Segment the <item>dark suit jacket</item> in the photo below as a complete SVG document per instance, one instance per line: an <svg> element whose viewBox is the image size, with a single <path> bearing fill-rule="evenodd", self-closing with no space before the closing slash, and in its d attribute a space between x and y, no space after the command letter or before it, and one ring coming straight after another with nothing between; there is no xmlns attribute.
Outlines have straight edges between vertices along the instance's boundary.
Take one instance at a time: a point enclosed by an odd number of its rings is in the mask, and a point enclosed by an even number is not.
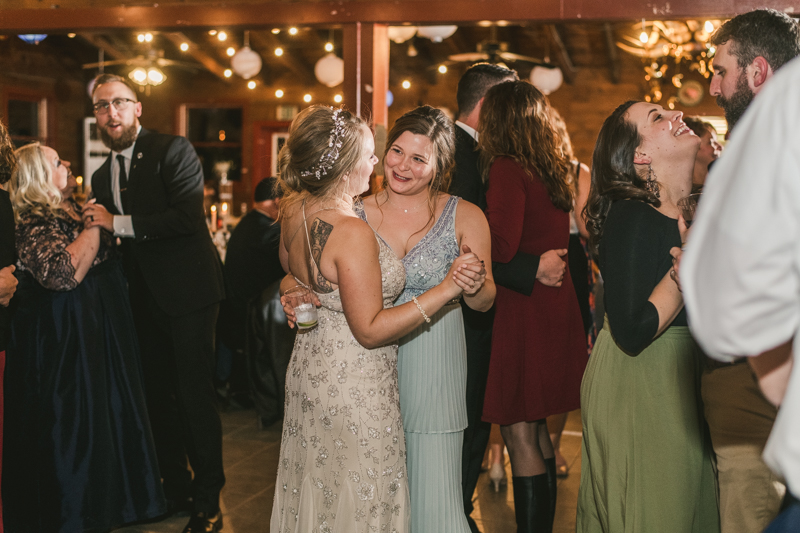
<svg viewBox="0 0 800 533"><path fill-rule="evenodd" d="M140 274L159 306L170 316L180 316L218 302L224 298L223 282L219 259L207 228L203 206L203 176L202 167L194 149L186 138L150 132L142 128L134 146L128 184L129 209L136 238L123 238L123 259L129 276ZM114 214L119 214L113 200L111 185L111 157L92 175L92 189L97 202Z"/></svg>
<svg viewBox="0 0 800 533"><path fill-rule="evenodd" d="M15 240L15 223L14 216L8 193L4 190L0 189L0 269L16 263ZM0 306L0 351L4 351L8 337L8 329L11 317L11 312L10 308Z"/></svg>
<svg viewBox="0 0 800 533"><path fill-rule="evenodd" d="M486 188L482 178L479 166L479 153L477 149L477 143L461 126L455 125L456 138L455 165L452 182L450 188L450 194L458 196L476 205L485 211L486 207ZM498 284L529 296L532 292L535 278L539 263L539 256L519 253L509 263L492 263L494 280Z"/></svg>

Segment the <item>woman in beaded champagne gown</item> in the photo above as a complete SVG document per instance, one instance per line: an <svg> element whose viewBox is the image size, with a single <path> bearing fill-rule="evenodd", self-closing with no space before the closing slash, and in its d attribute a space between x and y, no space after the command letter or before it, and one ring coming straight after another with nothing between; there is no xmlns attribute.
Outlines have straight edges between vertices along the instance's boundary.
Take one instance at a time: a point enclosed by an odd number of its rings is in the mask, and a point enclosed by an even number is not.
<svg viewBox="0 0 800 533"><path fill-rule="evenodd" d="M352 197L365 192L375 162L373 136L362 120L345 111L312 105L297 116L281 154L281 185L286 193L282 205L282 259L289 274L281 285L284 291L297 283L312 289L320 304L318 325L297 335L287 377L285 417L270 530L275 533L342 532L408 532L409 505L405 446L397 385L397 341L424 321L425 311L435 313L469 286L482 283L484 271L473 253L459 255L445 280L418 297L416 302L391 307L406 281L403 266L388 246L353 212Z"/></svg>
<svg viewBox="0 0 800 533"><path fill-rule="evenodd" d="M385 190L356 206L356 213L375 228L402 259L406 272L406 288L394 304L399 305L409 302L442 281L459 253L461 244L466 244L480 256L489 254L489 227L481 211L470 203L437 191L448 188L446 182L454 148L454 126L440 110L424 105L401 117L389 133L384 161L386 172ZM406 440L408 473L411 501L411 533L466 533L470 531L465 515L462 493L462 441L467 424L466 401L467 358L462 309L457 299L430 316L432 322L421 325L400 339L398 362L400 401ZM465 292L469 307L484 310L492 305L495 290L489 270L485 284ZM413 208L427 204L436 207L429 211Z"/></svg>

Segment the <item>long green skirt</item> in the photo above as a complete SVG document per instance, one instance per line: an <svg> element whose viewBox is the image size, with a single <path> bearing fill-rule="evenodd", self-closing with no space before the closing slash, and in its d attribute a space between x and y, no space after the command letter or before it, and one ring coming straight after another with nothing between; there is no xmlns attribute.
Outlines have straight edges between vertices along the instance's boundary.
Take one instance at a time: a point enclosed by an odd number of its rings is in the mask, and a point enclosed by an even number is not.
<svg viewBox="0 0 800 533"><path fill-rule="evenodd" d="M710 444L706 430L699 390L702 356L687 327L670 327L638 356L629 356L616 345L607 324L598 337L582 381L581 400L583 437L582 448L581 483L578 498L577 533L719 533L719 516Z"/></svg>

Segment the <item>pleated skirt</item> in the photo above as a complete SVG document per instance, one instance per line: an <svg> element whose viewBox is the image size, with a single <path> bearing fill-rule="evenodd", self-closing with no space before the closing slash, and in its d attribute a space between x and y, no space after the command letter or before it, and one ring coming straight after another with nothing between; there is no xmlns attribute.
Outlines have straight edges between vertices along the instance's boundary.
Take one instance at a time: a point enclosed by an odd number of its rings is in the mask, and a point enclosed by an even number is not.
<svg viewBox="0 0 800 533"><path fill-rule="evenodd" d="M460 304L447 306L431 317L431 323L423 325L401 339L398 356L398 374L400 401L406 440L408 478L411 506L411 533L470 533L464 510L462 492L462 457L463 434L467 424L466 407L466 345Z"/></svg>
<svg viewBox="0 0 800 533"><path fill-rule="evenodd" d="M592 352L581 387L582 426L583 430L581 480L578 498L577 533L719 533L719 516L710 446L699 391L702 356L687 327L671 327L636 357L625 354L615 343L606 321Z"/></svg>

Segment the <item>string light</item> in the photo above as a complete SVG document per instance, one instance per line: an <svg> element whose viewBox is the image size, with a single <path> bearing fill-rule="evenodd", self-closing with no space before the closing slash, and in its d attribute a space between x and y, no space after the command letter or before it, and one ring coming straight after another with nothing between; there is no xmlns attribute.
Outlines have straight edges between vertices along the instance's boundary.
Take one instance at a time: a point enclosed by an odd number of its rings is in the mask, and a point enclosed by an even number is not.
<svg viewBox="0 0 800 533"><path fill-rule="evenodd" d="M278 98L282 98L284 95L284 91L280 89L279 89L275 91L275 96Z"/></svg>
<svg viewBox="0 0 800 533"><path fill-rule="evenodd" d="M710 33L714 31L714 24L710 21L706 21L704 24L704 28L707 33Z"/></svg>
<svg viewBox="0 0 800 533"><path fill-rule="evenodd" d="M305 94L303 98L304 101L308 103L309 101L310 103L312 99L312 95L310 94Z"/></svg>
<svg viewBox="0 0 800 533"><path fill-rule="evenodd" d="M256 82L251 80L247 83L247 87L252 90L253 88L254 90L256 86Z"/></svg>
<svg viewBox="0 0 800 533"><path fill-rule="evenodd" d="M445 65L441 65L438 67L438 71L443 74L447 72L448 69L447 68Z"/></svg>
<svg viewBox="0 0 800 533"><path fill-rule="evenodd" d="M410 81L408 80L404 80L401 85L405 89L409 89L411 85Z"/></svg>
<svg viewBox="0 0 800 533"><path fill-rule="evenodd" d="M332 52L334 48L334 46L331 42L327 42L324 47L325 51L330 52Z"/></svg>
<svg viewBox="0 0 800 533"><path fill-rule="evenodd" d="M343 99L342 95L338 94L337 93L334 97L334 102L339 103L341 103Z"/></svg>
<svg viewBox="0 0 800 533"><path fill-rule="evenodd" d="M273 28L271 31L271 33L276 35L280 33L281 30L278 28Z"/></svg>
<svg viewBox="0 0 800 533"><path fill-rule="evenodd" d="M144 38L145 42L152 42L153 38L153 35L150 33L146 33L145 35L144 33Z"/></svg>
<svg viewBox="0 0 800 533"><path fill-rule="evenodd" d="M217 37L219 41L223 41L227 40L227 33L223 31L219 31L221 32L218 32Z"/></svg>
<svg viewBox="0 0 800 533"><path fill-rule="evenodd" d="M642 22L642 31L639 37L639 40L643 43L647 43L649 39L648 35L645 28L645 20L643 17Z"/></svg>
<svg viewBox="0 0 800 533"><path fill-rule="evenodd" d="M232 75L232 70L230 69L225 69L224 71L224 75L226 78L230 78Z"/></svg>
<svg viewBox="0 0 800 533"><path fill-rule="evenodd" d="M235 48L231 47L228 47L226 51L227 55L230 57L234 56L236 51Z"/></svg>
<svg viewBox="0 0 800 533"><path fill-rule="evenodd" d="M213 36L217 34L217 30L209 30L208 34L211 36Z"/></svg>
<svg viewBox="0 0 800 533"><path fill-rule="evenodd" d="M292 27L288 30L290 35L295 35L298 33L298 29L296 27Z"/></svg>
<svg viewBox="0 0 800 533"><path fill-rule="evenodd" d="M188 51L189 47L188 43L185 42L180 44L180 50L184 52Z"/></svg>
<svg viewBox="0 0 800 533"><path fill-rule="evenodd" d="M284 52L282 48L278 47L279 48L276 48L274 52L276 56L280 57L281 56L282 56Z"/></svg>

